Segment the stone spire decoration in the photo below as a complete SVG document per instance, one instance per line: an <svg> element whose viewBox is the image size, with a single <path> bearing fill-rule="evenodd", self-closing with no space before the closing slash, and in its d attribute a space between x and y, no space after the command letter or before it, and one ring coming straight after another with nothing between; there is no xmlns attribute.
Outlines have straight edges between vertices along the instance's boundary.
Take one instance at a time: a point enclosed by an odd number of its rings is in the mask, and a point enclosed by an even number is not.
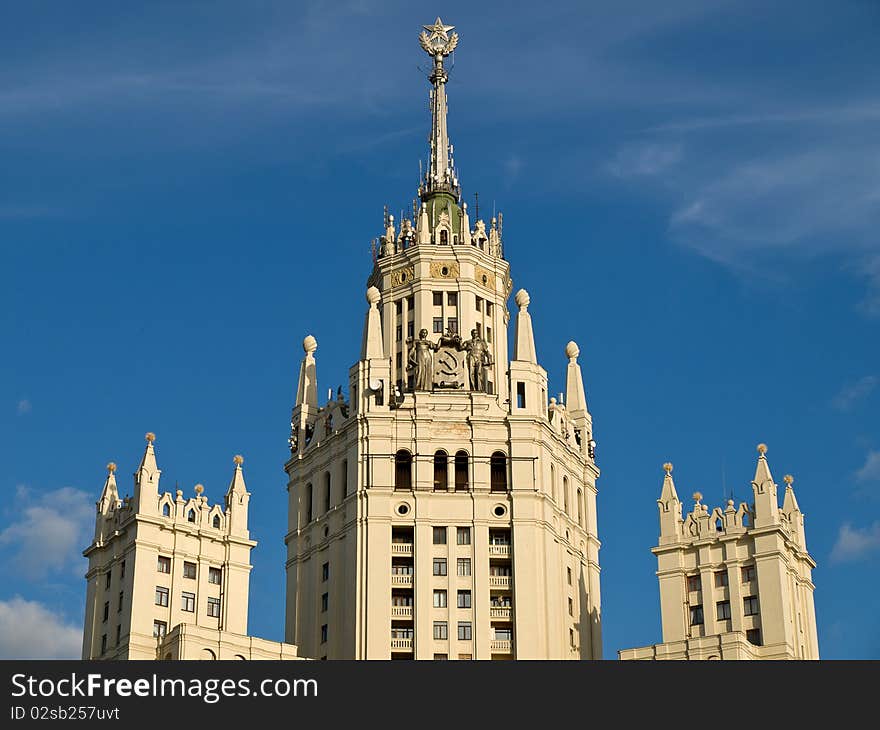
<svg viewBox="0 0 880 730"><path fill-rule="evenodd" d="M576 419L580 416L586 415L588 411L581 369L577 361L580 351L578 346L573 340L566 344L565 353L569 360L566 377L566 405L567 411L572 418Z"/></svg>
<svg viewBox="0 0 880 730"><path fill-rule="evenodd" d="M527 310L530 303L530 294L524 289L520 289L515 296L515 302L519 309L516 319L513 358L515 360L537 364L536 351L531 316Z"/></svg>
<svg viewBox="0 0 880 730"><path fill-rule="evenodd" d="M444 67L444 58L451 54L456 47L459 39L457 34L453 32L455 26L447 25L438 17L433 25L423 25L424 31L418 36L422 49L433 59L433 68L429 78L433 86L431 94L432 123L430 159L420 193L429 194L436 192L450 192L457 200L460 194L460 188L452 157L452 148L449 142L447 127L447 104L445 86L448 79L448 74Z"/></svg>
<svg viewBox="0 0 880 730"><path fill-rule="evenodd" d="M794 540L802 550L806 551L806 547L804 523L804 516L800 509L793 488L794 478L791 474L786 474L783 479L786 484L786 488L781 512L788 520Z"/></svg>
<svg viewBox="0 0 880 730"><path fill-rule="evenodd" d="M657 501L660 520L660 540L661 544L678 538L681 532L681 525L683 521L681 509L681 502L678 497L672 475L673 463L667 462L663 466L665 474L660 497Z"/></svg>
<svg viewBox="0 0 880 730"><path fill-rule="evenodd" d="M383 338L380 313L377 307L382 295L376 286L370 286L366 292L366 299L369 305L364 328L361 356L361 360L384 359L384 353Z"/></svg>
<svg viewBox="0 0 880 730"><path fill-rule="evenodd" d="M248 520L248 505L250 495L246 488L242 470L243 458L240 454L233 457L234 467L233 475L225 496L226 507L229 517L230 534L247 536L248 532L247 524Z"/></svg>
<svg viewBox="0 0 880 730"><path fill-rule="evenodd" d="M755 527L779 524L779 508L777 498L777 486L774 482L766 456L768 449L765 443L760 443L756 448L759 455L754 478L752 482L754 497Z"/></svg>
<svg viewBox="0 0 880 730"><path fill-rule="evenodd" d="M102 491L101 496L97 503L98 513L106 514L116 507L119 501L118 491L115 476L117 465L113 462L107 463L107 476Z"/></svg>
<svg viewBox="0 0 880 730"><path fill-rule="evenodd" d="M158 467L154 449L155 433L149 432L145 434L146 446L145 451L135 475L134 505L137 512L155 512L158 508L158 488L161 471Z"/></svg>
<svg viewBox="0 0 880 730"><path fill-rule="evenodd" d="M317 407L318 400L317 393L316 362L314 356L317 346L317 342L313 335L307 335L303 341L303 348L305 355L301 364L296 400L296 405Z"/></svg>

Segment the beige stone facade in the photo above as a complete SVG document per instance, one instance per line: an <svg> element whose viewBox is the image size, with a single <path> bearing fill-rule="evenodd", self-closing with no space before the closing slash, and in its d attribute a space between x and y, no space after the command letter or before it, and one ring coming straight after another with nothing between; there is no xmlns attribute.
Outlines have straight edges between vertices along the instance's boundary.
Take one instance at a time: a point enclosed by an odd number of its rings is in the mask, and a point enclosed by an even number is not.
<svg viewBox="0 0 880 730"><path fill-rule="evenodd" d="M653 551L658 559L663 644L619 651L620 659L819 659L819 655L811 573L815 565L806 548L804 520L793 491L793 478L787 475L782 508L778 503L777 490L766 456L766 447L761 443L755 476L751 484L755 502L735 506L733 500L710 512L697 492L693 509L684 519L669 464L665 464L666 474L658 503L660 515L660 539Z"/></svg>

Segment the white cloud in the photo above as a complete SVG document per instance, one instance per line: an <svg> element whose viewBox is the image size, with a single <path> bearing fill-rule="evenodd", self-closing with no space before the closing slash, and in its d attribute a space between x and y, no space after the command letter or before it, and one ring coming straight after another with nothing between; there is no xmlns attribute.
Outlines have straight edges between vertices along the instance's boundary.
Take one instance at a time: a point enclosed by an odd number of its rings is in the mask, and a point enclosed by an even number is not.
<svg viewBox="0 0 880 730"><path fill-rule="evenodd" d="M831 552L831 559L834 563L861 559L873 551L880 549L880 521L876 521L871 526L864 528L853 528L849 523L845 523L841 526L837 540Z"/></svg>
<svg viewBox="0 0 880 730"><path fill-rule="evenodd" d="M880 451L870 451L867 455L865 463L856 473L856 478L859 482L880 481Z"/></svg>
<svg viewBox="0 0 880 730"><path fill-rule="evenodd" d="M37 495L32 489L18 488L12 508L17 519L0 531L0 546L12 554L4 556L6 565L15 565L22 575L33 580L41 579L49 570L61 570L71 567L80 572L84 572L84 563L80 552L88 545L94 518L94 506L88 494L70 487L66 487Z"/></svg>
<svg viewBox="0 0 880 730"><path fill-rule="evenodd" d="M682 157L682 145L678 143L642 143L628 145L619 150L616 156L607 166L610 172L614 175L621 178L654 176L662 173L680 161Z"/></svg>
<svg viewBox="0 0 880 730"><path fill-rule="evenodd" d="M872 375L870 376L865 376L853 383L848 384L841 389L831 400L831 405L836 409L840 411L848 411L870 395L880 383L880 378Z"/></svg>
<svg viewBox="0 0 880 730"><path fill-rule="evenodd" d="M32 408L32 403L26 398L22 398L24 399L19 400L16 407L16 411L18 415L23 415L31 412Z"/></svg>
<svg viewBox="0 0 880 730"><path fill-rule="evenodd" d="M81 657L82 629L78 626L67 623L63 616L48 609L39 602L26 600L18 595L8 600L0 600L0 659L76 659Z"/></svg>

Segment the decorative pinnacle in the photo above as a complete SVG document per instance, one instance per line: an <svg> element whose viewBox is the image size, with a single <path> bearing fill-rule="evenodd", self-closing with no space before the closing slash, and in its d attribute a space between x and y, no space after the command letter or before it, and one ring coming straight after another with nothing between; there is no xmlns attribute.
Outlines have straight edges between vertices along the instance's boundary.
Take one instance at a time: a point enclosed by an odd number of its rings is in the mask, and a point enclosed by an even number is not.
<svg viewBox="0 0 880 730"><path fill-rule="evenodd" d="M195 485L194 490L197 495L201 495L204 491L204 486L200 483Z"/></svg>
<svg viewBox="0 0 880 730"><path fill-rule="evenodd" d="M673 465L671 462L667 462L663 464L663 468L667 475L671 475L671 474L673 470Z"/></svg>
<svg viewBox="0 0 880 730"><path fill-rule="evenodd" d="M145 440L150 443L152 443L155 441L156 437L155 433L151 432L147 432L145 435Z"/></svg>
<svg viewBox="0 0 880 730"><path fill-rule="evenodd" d="M761 456L765 455L768 449L767 445L763 443L759 443L757 446L757 451Z"/></svg>
<svg viewBox="0 0 880 730"><path fill-rule="evenodd" d="M112 474L117 470L117 466L116 463L112 461L108 463L106 467L108 471L108 474Z"/></svg>
<svg viewBox="0 0 880 730"><path fill-rule="evenodd" d="M700 504L701 501L703 497L702 493L698 491L695 491L692 496L696 504Z"/></svg>
<svg viewBox="0 0 880 730"><path fill-rule="evenodd" d="M783 480L788 486L792 485L794 481L794 477L790 474L786 474L783 478Z"/></svg>
<svg viewBox="0 0 880 730"><path fill-rule="evenodd" d="M244 459L242 455L238 454L237 454L233 457L233 461L236 466L241 466L243 463Z"/></svg>

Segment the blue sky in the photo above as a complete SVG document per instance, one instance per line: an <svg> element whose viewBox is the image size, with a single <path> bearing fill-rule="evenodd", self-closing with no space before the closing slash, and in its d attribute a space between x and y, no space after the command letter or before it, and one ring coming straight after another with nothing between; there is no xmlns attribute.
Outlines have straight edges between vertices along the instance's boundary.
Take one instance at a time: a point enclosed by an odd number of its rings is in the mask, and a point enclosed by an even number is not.
<svg viewBox="0 0 880 730"><path fill-rule="evenodd" d="M429 129L424 57L415 35L440 12L462 36L448 88L450 129L466 199L505 212L505 248L516 286L529 289L539 358L550 374L551 390L564 390L565 342L578 341L597 441L605 655L661 640L653 545L663 461L673 460L679 494L700 490L714 507L728 491L747 501L759 441L765 441L776 482L792 472L813 556L821 655L828 658L880 657L880 422L880 242L880 68L875 60L880 8L876 2L634 1L504 4L363 2L3 3L0 36L0 246L4 262L0 301L0 436L4 461L0 473L0 656L78 656L84 596L84 558L106 461L118 462L121 490L129 492L146 431L153 430L165 489L202 482L211 501L221 498L232 472L232 454L244 454L254 537L250 633L283 639L286 438L304 334L316 335L319 389L343 384L359 350L371 240L381 233L383 204L400 211L413 198Z"/></svg>

